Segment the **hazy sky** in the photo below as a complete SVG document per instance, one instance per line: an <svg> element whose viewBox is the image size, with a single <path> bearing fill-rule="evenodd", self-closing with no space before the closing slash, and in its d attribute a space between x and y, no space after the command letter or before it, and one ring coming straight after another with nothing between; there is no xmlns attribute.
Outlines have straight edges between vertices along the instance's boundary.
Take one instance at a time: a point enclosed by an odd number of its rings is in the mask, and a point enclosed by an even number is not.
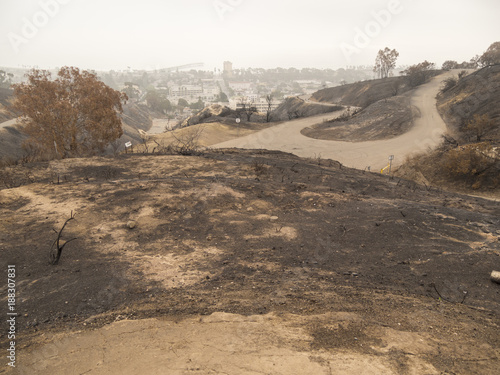
<svg viewBox="0 0 500 375"><path fill-rule="evenodd" d="M62 0L0 0L0 67L38 66L44 68L72 65L85 69L152 69L201 62L205 63L205 69L221 67L224 60L231 60L235 67L297 67L338 68L350 65L372 65L378 50L387 46L400 52L399 64L405 65L427 60L440 64L447 59L463 61L485 51L490 44L500 40L500 2L496 0L363 0L359 1L311 0Z"/></svg>

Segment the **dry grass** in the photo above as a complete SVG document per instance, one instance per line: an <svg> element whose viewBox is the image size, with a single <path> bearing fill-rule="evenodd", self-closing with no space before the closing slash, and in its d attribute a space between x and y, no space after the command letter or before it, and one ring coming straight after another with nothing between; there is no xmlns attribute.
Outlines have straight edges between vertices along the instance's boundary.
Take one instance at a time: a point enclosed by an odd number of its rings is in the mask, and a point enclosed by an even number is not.
<svg viewBox="0 0 500 375"><path fill-rule="evenodd" d="M495 198L500 197L500 159L497 151L490 145L486 143L477 143L458 147L448 147L409 157L402 166L395 171L395 175L421 183L440 186L450 190L465 192L481 192Z"/></svg>

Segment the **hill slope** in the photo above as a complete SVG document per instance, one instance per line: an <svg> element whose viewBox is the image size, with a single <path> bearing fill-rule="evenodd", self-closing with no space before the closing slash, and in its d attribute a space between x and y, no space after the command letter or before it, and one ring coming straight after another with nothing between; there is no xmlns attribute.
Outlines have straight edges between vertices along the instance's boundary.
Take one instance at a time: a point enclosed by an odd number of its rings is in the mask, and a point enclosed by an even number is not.
<svg viewBox="0 0 500 375"><path fill-rule="evenodd" d="M0 123L10 120L16 117L16 113L14 112L9 108L10 104L9 100L11 99L13 92L13 90L2 88L0 88Z"/></svg>
<svg viewBox="0 0 500 375"><path fill-rule="evenodd" d="M419 155L407 161L397 174L402 177L414 179L418 181L445 187L449 189L465 191L474 191L491 196L498 197L500 190L500 152L498 146L500 142L500 108L498 104L500 100L500 64L481 69L458 80L455 86L438 95L437 107L446 123L450 134L440 148L433 152ZM492 127L482 135L481 142L477 142L477 137L472 134L464 127L475 115L485 115L489 117Z"/></svg>
<svg viewBox="0 0 500 375"><path fill-rule="evenodd" d="M329 104L329 105L310 102L304 100L298 97L289 97L273 111L271 115L273 121L287 121L295 118L316 116L320 114L333 112L341 110L343 106Z"/></svg>
<svg viewBox="0 0 500 375"><path fill-rule="evenodd" d="M350 141L351 142L356 142L387 139L393 138L409 131L413 125L413 114L409 95L392 97L372 104L354 115L322 123L310 128L305 128L301 133L306 136L317 139Z"/></svg>
<svg viewBox="0 0 500 375"><path fill-rule="evenodd" d="M438 96L438 109L452 132L461 139L464 125L475 115L488 115L496 124L495 128L485 135L486 138L500 144L500 65L494 65L479 70L460 79L455 86Z"/></svg>
<svg viewBox="0 0 500 375"><path fill-rule="evenodd" d="M364 108L380 100L388 98L392 96L400 95L409 90L405 77L389 77L391 78L371 80L320 90L312 95L311 99L320 102L341 104L341 105L361 107Z"/></svg>

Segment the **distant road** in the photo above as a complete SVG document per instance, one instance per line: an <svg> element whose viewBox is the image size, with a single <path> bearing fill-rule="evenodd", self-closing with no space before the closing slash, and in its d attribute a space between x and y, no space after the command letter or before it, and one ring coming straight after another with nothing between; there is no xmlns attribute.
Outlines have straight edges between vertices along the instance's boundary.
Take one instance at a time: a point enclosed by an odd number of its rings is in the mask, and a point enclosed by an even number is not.
<svg viewBox="0 0 500 375"><path fill-rule="evenodd" d="M300 132L303 128L308 127L339 116L342 112L338 112L289 121L247 136L228 141L212 146L216 148L235 148L279 150L303 157L318 157L336 160L346 166L362 169L370 166L372 171L379 171L388 164L389 155L395 155L393 165L402 164L407 156L438 146L441 141L441 137L446 131L446 126L436 108L436 96L443 80L456 72L448 72L433 78L429 83L419 87L412 96L411 103L419 109L421 116L414 120L414 125L410 131L397 137L385 140L358 142L346 142L314 139L303 136Z"/></svg>
<svg viewBox="0 0 500 375"><path fill-rule="evenodd" d="M175 120L161 119L153 119L152 122L152 126L146 133L151 135L160 134L165 132L167 128L171 130L173 125L177 124Z"/></svg>
<svg viewBox="0 0 500 375"><path fill-rule="evenodd" d="M1 129L8 126L12 126L16 124L17 120L17 118L15 119L9 120L5 122L0 123L0 129Z"/></svg>

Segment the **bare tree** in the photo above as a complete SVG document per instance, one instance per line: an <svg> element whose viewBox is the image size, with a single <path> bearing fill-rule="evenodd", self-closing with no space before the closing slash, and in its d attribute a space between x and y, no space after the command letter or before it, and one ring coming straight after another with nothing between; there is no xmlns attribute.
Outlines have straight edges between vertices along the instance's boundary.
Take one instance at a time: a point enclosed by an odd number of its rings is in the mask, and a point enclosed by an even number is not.
<svg viewBox="0 0 500 375"><path fill-rule="evenodd" d="M270 94L266 96L267 107L266 118L266 122L270 122L271 120L271 116L273 100L274 99L272 94Z"/></svg>
<svg viewBox="0 0 500 375"><path fill-rule="evenodd" d="M483 115L475 114L472 119L469 120L466 125L465 128L466 133L468 133L470 137L475 136L477 142L481 142L484 136L490 131L495 128L496 124L494 120L492 120L488 114Z"/></svg>
<svg viewBox="0 0 500 375"><path fill-rule="evenodd" d="M148 153L149 151L148 143L149 137L149 135L144 131L140 129L137 129L138 132L141 139L142 143L144 147L144 153Z"/></svg>
<svg viewBox="0 0 500 375"><path fill-rule="evenodd" d="M399 78L395 78L393 82L391 83L391 87L393 96L397 96L399 93L399 92L403 85L403 83Z"/></svg>
<svg viewBox="0 0 500 375"><path fill-rule="evenodd" d="M240 97L239 108L239 112L245 114L247 118L247 121L250 121L252 114L257 113L257 108L253 105L251 104L254 104L247 99L249 98L246 98L242 97L241 99Z"/></svg>
<svg viewBox="0 0 500 375"><path fill-rule="evenodd" d="M199 140L205 128L200 126L196 126L179 132L172 130L170 133L175 140L168 146L174 153L182 155L196 155L200 154L200 150L201 148Z"/></svg>
<svg viewBox="0 0 500 375"><path fill-rule="evenodd" d="M392 70L395 68L397 59L400 54L395 49L391 50L387 47L383 50L379 50L375 63L374 72L378 73L380 78L387 78Z"/></svg>

